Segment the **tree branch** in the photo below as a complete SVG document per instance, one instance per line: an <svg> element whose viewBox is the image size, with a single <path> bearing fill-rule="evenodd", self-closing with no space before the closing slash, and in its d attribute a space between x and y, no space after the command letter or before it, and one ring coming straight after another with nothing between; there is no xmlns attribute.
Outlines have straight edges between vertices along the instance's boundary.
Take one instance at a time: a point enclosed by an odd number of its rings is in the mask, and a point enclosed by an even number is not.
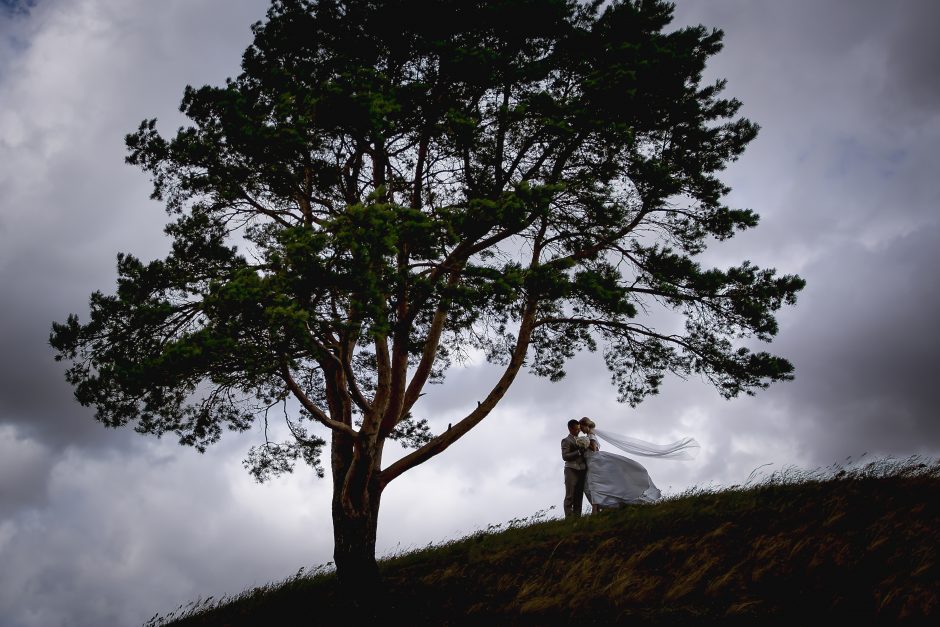
<svg viewBox="0 0 940 627"><path fill-rule="evenodd" d="M422 390L429 376L435 359L446 320L448 310L446 297L441 300L435 313L427 336L425 341L421 359L406 390L401 411L402 415L406 415L420 396ZM447 287L451 288L458 282L460 275L459 271L453 271L449 277Z"/></svg>
<svg viewBox="0 0 940 627"><path fill-rule="evenodd" d="M424 130L420 139L418 148L417 161L414 174L411 203L411 207L419 210L422 206L422 183L430 138L430 133L426 130Z"/></svg>
<svg viewBox="0 0 940 627"><path fill-rule="evenodd" d="M343 433L352 437L356 437L356 433L350 426L338 421L332 419L308 397L296 382L290 373L288 366L284 364L281 369L280 375L287 385L292 394L298 399L306 410L319 422L332 430Z"/></svg>
<svg viewBox="0 0 940 627"><path fill-rule="evenodd" d="M536 303L534 299L530 299L527 303L521 319L518 337L509 363L503 374L484 400L469 414L446 431L423 446L395 462L380 473L380 482L383 487L408 470L428 460L442 452L468 432L488 415L505 394L524 362L534 326Z"/></svg>
<svg viewBox="0 0 940 627"><path fill-rule="evenodd" d="M641 223L643 218L650 212L644 207L637 212L637 216L627 225L607 237L588 247L575 252L567 256L554 259L548 263L559 265L571 262L593 257L606 248L611 246L631 232Z"/></svg>
<svg viewBox="0 0 940 627"><path fill-rule="evenodd" d="M396 322L393 337L390 373L388 401L384 409L379 428L380 437L384 434L390 433L401 416L401 409L405 391L408 363L408 347L410 336L410 326L412 313L409 312L408 287L406 282L402 281L396 309ZM405 275L408 263L408 248L407 243L402 243L398 258L398 267L400 275Z"/></svg>
<svg viewBox="0 0 940 627"><path fill-rule="evenodd" d="M355 375L349 362L349 355L345 354L345 348L339 348L344 353L338 356L319 340L315 336L309 328L308 323L308 330L311 339L324 356L330 359L335 365L342 370L345 376L346 385L344 390L352 401L366 414L371 408L370 404L360 390L356 380ZM335 342L339 346L339 341Z"/></svg>
<svg viewBox="0 0 940 627"><path fill-rule="evenodd" d="M243 199L257 211L267 216L275 221L282 226L287 227L293 226L289 222L285 220L275 211L268 209L252 198L248 194L244 189L240 188L238 189Z"/></svg>
<svg viewBox="0 0 940 627"><path fill-rule="evenodd" d="M505 139L507 131L509 101L511 90L511 86L508 82L503 86L502 102L499 108L497 130L496 144L494 154L494 172L495 190L500 191L504 183L503 163L505 144Z"/></svg>
<svg viewBox="0 0 940 627"><path fill-rule="evenodd" d="M391 363L387 339L384 335L375 337L374 344L376 356L377 378L376 392L372 404L372 412L364 417L363 427L369 422L380 420L389 402L391 390Z"/></svg>
<svg viewBox="0 0 940 627"><path fill-rule="evenodd" d="M631 323L624 323L615 321L575 317L553 317L540 319L534 322L533 328L550 324L573 324L583 326L592 326L612 328L631 333L635 333L675 344L698 355L703 356L696 348L687 342L684 337L673 335L665 335L655 332L644 326Z"/></svg>

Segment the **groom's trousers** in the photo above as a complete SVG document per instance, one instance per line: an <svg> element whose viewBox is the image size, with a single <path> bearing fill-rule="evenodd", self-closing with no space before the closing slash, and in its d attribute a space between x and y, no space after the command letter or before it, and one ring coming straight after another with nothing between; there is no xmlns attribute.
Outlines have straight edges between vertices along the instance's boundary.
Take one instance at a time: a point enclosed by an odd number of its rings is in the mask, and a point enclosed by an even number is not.
<svg viewBox="0 0 940 627"><path fill-rule="evenodd" d="M566 518L575 517L580 517L582 512L586 474L586 470L564 467L564 474L565 486L564 513Z"/></svg>

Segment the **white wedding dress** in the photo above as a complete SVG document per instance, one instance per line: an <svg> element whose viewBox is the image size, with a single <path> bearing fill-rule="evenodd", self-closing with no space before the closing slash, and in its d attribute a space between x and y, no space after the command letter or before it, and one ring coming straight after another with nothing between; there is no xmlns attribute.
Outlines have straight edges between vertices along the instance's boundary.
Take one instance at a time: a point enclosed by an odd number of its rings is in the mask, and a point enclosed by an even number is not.
<svg viewBox="0 0 940 627"><path fill-rule="evenodd" d="M615 508L625 504L648 503L658 500L661 496L660 490L654 485L647 471L641 464L624 456L599 450L594 452L586 452L587 469L585 486L591 503L602 508ZM671 444L659 445L595 429L594 434L622 451L637 455L667 459L693 459L699 448L698 442L691 438L687 438ZM592 438L596 443L598 438Z"/></svg>

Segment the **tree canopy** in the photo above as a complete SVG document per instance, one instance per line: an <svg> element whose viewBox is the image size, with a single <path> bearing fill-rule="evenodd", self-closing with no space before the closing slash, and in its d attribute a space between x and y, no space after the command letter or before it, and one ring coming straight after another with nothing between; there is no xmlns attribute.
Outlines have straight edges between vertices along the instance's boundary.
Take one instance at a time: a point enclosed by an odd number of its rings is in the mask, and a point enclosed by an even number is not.
<svg viewBox="0 0 940 627"><path fill-rule="evenodd" d="M293 398L303 409L287 419L293 438L253 448L246 463L260 480L302 458L322 475L323 428L331 435L335 507L352 516L391 480L447 448L491 412L523 366L538 376L561 380L566 362L580 350L601 350L620 399L634 405L658 390L666 373L701 374L728 398L792 377L792 365L781 357L749 349L747 339L770 341L778 330L774 312L793 302L804 281L744 262L728 269L703 267L695 258L708 246L758 224L754 211L727 206L720 173L756 135L758 126L738 115L740 102L723 96L724 81L702 84L706 61L721 49L722 32L699 26L668 30L673 6L658 0L580 3L560 0L275 0L242 59L242 74L220 86L187 87L180 108L192 123L166 139L151 118L127 136L128 162L148 172L173 221L165 228L173 249L165 259L145 262L129 254L119 254L116 294L92 294L90 320L55 323L51 339L79 399L107 426L131 425L142 433L174 435L202 451L227 429L245 431L277 404ZM503 369L486 397L437 437L414 415L426 384L440 379L472 349L480 349ZM415 450L383 468L380 447L387 438L398 439ZM663 311L681 314L685 330L657 328Z"/></svg>

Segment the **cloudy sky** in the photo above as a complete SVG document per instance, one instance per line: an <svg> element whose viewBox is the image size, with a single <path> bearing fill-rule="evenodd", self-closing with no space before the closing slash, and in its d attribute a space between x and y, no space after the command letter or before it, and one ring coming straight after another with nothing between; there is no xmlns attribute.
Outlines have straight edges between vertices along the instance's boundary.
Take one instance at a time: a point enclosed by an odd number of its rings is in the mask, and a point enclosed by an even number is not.
<svg viewBox="0 0 940 627"><path fill-rule="evenodd" d="M379 535L380 556L438 542L555 506L547 515L558 515L563 494L558 446L567 418L588 414L608 429L659 442L694 435L703 447L695 462L648 461L647 468L664 492L743 483L755 469L820 468L849 459L940 454L938 366L940 290L936 261L940 255L940 41L935 36L940 4L926 1L812 0L678 0L677 23L700 23L725 29L727 46L710 64L710 77L723 77L763 132L727 174L734 205L754 208L763 217L760 227L707 252L705 261L721 266L747 259L808 279L798 305L780 314L781 333L772 350L794 361L798 378L753 397L726 401L698 380L670 379L659 396L634 409L617 404L599 355L579 357L559 384L524 377L484 423L448 452L394 482L384 496ZM124 163L123 136L146 117L158 117L164 133L184 123L176 109L185 85L219 84L237 72L241 52L250 42L249 24L263 17L268 0L0 0L0 623L3 627L136 624L197 597L239 592L332 559L328 482L304 470L262 486L254 484L240 463L259 432L227 437L204 456L174 443L103 428L75 403L47 344L50 324L72 312L85 316L89 292L113 289L115 253L126 250L148 259L166 253L162 207L150 200L147 176ZM452 373L447 385L432 388L420 410L440 428L473 405L495 374L483 365Z"/></svg>

